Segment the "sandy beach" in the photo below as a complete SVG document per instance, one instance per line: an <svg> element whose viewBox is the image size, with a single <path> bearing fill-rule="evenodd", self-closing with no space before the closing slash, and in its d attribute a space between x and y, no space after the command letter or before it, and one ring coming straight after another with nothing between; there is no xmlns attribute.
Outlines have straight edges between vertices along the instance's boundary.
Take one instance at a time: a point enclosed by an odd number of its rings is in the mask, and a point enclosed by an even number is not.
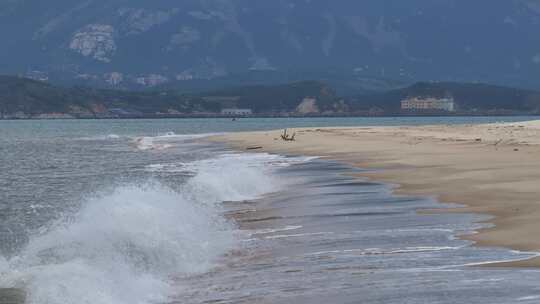
<svg viewBox="0 0 540 304"><path fill-rule="evenodd" d="M468 207L455 209L450 212L472 212L492 215L494 227L482 230L464 238L474 241L480 246L506 247L522 251L540 251L540 237L536 234L540 228L540 120L520 123L469 125L444 125L422 126L317 128L289 129L288 133L296 133L295 141L281 141L280 136L282 130L258 132L231 133L214 139L221 141L226 141L239 150L258 148L254 151L318 156L341 161L363 168L377 169L361 175L375 180L396 184L395 194L432 196L442 202L462 204ZM540 267L540 258L526 261L507 263L503 266Z"/></svg>

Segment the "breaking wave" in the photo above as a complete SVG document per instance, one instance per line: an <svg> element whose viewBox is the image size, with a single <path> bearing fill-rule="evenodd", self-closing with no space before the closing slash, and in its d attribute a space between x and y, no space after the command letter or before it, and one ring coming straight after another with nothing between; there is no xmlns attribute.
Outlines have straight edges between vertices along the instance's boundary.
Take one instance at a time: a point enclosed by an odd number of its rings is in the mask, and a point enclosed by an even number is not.
<svg viewBox="0 0 540 304"><path fill-rule="evenodd" d="M151 136L137 137L132 140L132 144L140 151L155 150L164 150L173 147L177 144L181 143L187 140L199 139L219 134L219 133L192 134L182 134L178 135L173 132L168 132L161 135L155 136Z"/></svg>
<svg viewBox="0 0 540 304"><path fill-rule="evenodd" d="M278 189L279 184L268 169L267 162L279 163L277 157L266 155L231 155L185 164L195 174L176 192L154 181L143 185L122 185L110 192L87 198L77 213L63 218L46 229L32 236L27 246L17 255L9 259L0 258L0 286L26 289L28 303L64 304L69 303L115 304L124 303L153 303L166 301L173 291L172 282L175 277L205 272L215 266L220 257L237 245L235 226L223 217L221 201L250 199Z"/></svg>

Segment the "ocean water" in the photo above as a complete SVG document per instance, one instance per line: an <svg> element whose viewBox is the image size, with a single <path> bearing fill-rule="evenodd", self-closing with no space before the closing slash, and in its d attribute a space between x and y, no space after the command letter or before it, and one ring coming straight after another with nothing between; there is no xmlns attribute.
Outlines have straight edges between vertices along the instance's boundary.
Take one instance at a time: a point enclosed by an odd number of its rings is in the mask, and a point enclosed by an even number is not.
<svg viewBox="0 0 540 304"><path fill-rule="evenodd" d="M488 262L521 259L537 255L498 248L478 248L455 237L482 227L485 216L469 214L419 215L418 208L448 208L426 197L393 197L389 185L351 178L356 170L340 164L313 158L234 152L222 145L204 141L205 136L229 131L258 130L302 126L331 126L491 122L524 120L528 118L499 117L495 118L420 118L244 119L234 122L224 119L65 121L0 121L0 299L13 290L25 292L27 303L142 303L438 303L540 303L539 270L495 269L475 267Z"/></svg>

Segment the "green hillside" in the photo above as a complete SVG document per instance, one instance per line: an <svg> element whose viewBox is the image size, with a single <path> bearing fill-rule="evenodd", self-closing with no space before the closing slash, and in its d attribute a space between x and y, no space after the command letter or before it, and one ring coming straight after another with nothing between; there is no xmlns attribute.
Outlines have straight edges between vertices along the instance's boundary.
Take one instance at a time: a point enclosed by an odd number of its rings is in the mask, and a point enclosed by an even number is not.
<svg viewBox="0 0 540 304"><path fill-rule="evenodd" d="M315 98L319 109L323 111L343 110L331 88L319 82L301 82L283 85L267 86L246 86L195 94L185 94L175 91L127 91L95 89L82 87L64 88L37 81L21 78L6 76L0 76L0 114L5 118L27 118L42 114L61 113L83 118L102 117L119 114L127 116L170 115L211 114L218 114L224 108L232 107L250 108L256 113L271 113L294 112L297 106L307 97Z"/></svg>
<svg viewBox="0 0 540 304"><path fill-rule="evenodd" d="M333 88L323 83L315 81L307 81L276 85L260 85L226 88L203 93L182 93L178 91L129 91L94 89L83 87L64 88L37 81L16 77L0 76L0 118L61 118L66 117L87 118L122 117L167 117L201 115L219 115L223 108L249 108L257 115L371 115L397 115L404 114L400 108L400 101L408 97L443 97L452 96L456 104L457 114L540 114L540 92L482 84L442 83L418 83L406 88L379 93L345 98L338 97Z"/></svg>

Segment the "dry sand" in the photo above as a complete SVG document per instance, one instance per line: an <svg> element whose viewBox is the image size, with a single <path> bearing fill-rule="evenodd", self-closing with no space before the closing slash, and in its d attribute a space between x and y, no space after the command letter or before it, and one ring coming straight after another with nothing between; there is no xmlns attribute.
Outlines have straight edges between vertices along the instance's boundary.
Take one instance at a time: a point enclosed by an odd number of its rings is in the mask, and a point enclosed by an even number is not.
<svg viewBox="0 0 540 304"><path fill-rule="evenodd" d="M350 163L358 167L380 169L363 175L376 180L399 184L395 191L399 194L424 195L433 196L442 202L463 204L469 207L459 209L454 212L476 212L492 215L495 227L483 230L476 234L464 237L482 246L500 246L525 251L540 251L540 120L521 123L447 126L357 127L297 129L290 129L289 133L296 132L296 142L286 142L279 139L280 131L233 133L215 139L230 142L233 147L243 150L249 147L262 146L258 151L321 156ZM507 264L503 266L540 267L540 258Z"/></svg>

